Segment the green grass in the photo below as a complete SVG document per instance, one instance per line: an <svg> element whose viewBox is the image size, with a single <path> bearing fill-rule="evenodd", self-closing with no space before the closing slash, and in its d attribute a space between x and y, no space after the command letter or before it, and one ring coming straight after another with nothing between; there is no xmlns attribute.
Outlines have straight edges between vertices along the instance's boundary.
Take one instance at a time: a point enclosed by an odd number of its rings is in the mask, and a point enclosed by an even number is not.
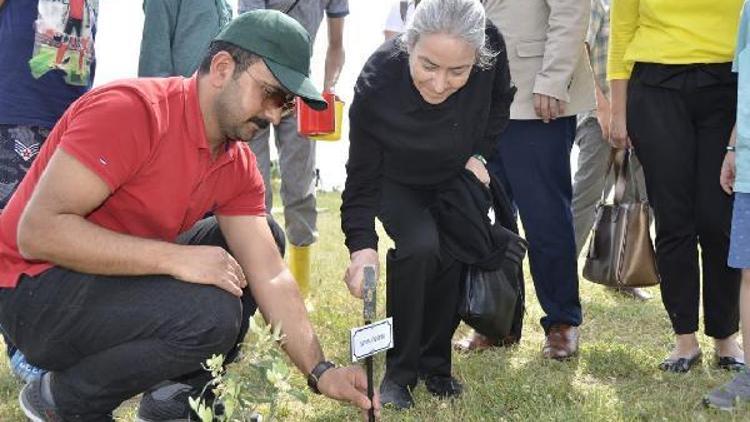
<svg viewBox="0 0 750 422"><path fill-rule="evenodd" d="M626 421L657 420L682 421L750 420L749 408L729 413L703 409L699 401L707 390L727 381L732 375L713 368L711 341L701 335L705 362L686 375L664 374L655 367L669 351L672 343L670 325L659 299L658 289L650 289L656 298L644 304L615 294L581 279L581 291L584 314L579 357L567 362L544 361L539 355L544 333L537 322L542 315L531 282L527 278L527 312L523 339L520 346L470 355L454 354L454 373L467 387L460 400L442 401L432 398L420 384L415 391L416 408L405 412L383 411L383 420L426 421ZM335 193L319 194L319 207L325 209L319 216L320 241L314 247L313 277L314 289L308 302L313 308L311 317L328 357L340 363L348 361L348 330L361 323L361 303L350 296L341 279L348 261L340 228L339 195ZM280 414L282 420L331 421L357 420L358 415L352 408L312 394L307 405L291 402L283 404ZM23 420L15 400L21 385L9 375L6 359L0 359L0 422ZM119 409L117 415L122 420L132 420L137 401L131 400ZM379 285L379 313L384 316L384 279ZM381 232L381 259L389 246L387 239ZM382 373L383 356L376 358L378 375ZM302 375L295 377L296 384L303 385ZM457 336L468 330L462 326Z"/></svg>

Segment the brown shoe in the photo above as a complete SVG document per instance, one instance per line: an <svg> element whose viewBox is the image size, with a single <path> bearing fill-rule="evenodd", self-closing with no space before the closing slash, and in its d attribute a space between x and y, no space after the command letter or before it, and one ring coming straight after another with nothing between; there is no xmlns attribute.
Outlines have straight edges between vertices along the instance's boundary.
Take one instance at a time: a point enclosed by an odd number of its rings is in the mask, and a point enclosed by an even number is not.
<svg viewBox="0 0 750 422"><path fill-rule="evenodd" d="M463 352L478 352L486 350L493 347L507 347L518 343L520 341L514 336L510 335L502 339L492 338L478 333L474 331L462 339L454 342L453 346L456 351Z"/></svg>
<svg viewBox="0 0 750 422"><path fill-rule="evenodd" d="M578 327L572 326L565 324L554 324L549 330L546 336L542 352L544 358L560 360L564 360L573 356L577 353L579 336Z"/></svg>
<svg viewBox="0 0 750 422"><path fill-rule="evenodd" d="M647 291L644 289L632 287L609 287L609 289L628 297L641 301L646 301L652 299L653 296Z"/></svg>

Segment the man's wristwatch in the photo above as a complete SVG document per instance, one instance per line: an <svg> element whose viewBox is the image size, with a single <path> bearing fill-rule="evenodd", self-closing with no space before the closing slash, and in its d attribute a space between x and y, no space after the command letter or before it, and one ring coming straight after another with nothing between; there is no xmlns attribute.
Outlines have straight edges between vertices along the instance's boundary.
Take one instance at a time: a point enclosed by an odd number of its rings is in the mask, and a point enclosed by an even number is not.
<svg viewBox="0 0 750 422"><path fill-rule="evenodd" d="M735 146L731 145L728 145L726 148L727 152L735 152L736 150Z"/></svg>
<svg viewBox="0 0 750 422"><path fill-rule="evenodd" d="M335 368L335 364L329 361L324 360L318 363L312 370L308 376L307 381L308 387L316 394L322 394L318 388L318 382L320 378L326 371L330 369Z"/></svg>

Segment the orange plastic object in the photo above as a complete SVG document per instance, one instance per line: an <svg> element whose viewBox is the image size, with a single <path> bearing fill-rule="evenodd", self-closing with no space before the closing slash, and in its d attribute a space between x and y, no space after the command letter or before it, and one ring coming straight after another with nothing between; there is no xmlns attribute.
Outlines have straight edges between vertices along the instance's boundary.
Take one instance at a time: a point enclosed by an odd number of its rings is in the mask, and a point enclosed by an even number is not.
<svg viewBox="0 0 750 422"><path fill-rule="evenodd" d="M329 106L324 110L318 111L313 109L308 106L298 97L296 99L296 113L299 133L306 136L325 135L333 133L336 127L335 110L334 104L336 95L331 92L325 92L322 94Z"/></svg>
<svg viewBox="0 0 750 422"><path fill-rule="evenodd" d="M344 116L344 107L345 103L338 97L336 95L335 100L335 130L331 133L323 135L314 135L310 136L311 139L323 141L337 141L341 139L342 124Z"/></svg>

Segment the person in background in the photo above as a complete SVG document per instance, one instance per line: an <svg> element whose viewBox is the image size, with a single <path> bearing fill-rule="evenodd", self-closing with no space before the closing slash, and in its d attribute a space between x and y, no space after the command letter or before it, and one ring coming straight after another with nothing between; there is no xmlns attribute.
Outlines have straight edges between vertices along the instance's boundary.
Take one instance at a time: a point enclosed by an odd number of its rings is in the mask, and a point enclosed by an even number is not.
<svg viewBox="0 0 750 422"><path fill-rule="evenodd" d="M576 249L571 207L572 190L571 183L570 154L575 135L576 114L595 108L593 79L585 53L584 42L589 16L590 0L551 1L547 0L484 0L488 18L499 28L506 40L511 74L518 90L511 108L508 128L500 136L498 153L489 162L489 168L504 183L506 191L517 206L529 246L530 267L537 297L545 314L540 321L545 333L542 355L546 358L567 359L578 352L578 327L583 320L579 292ZM473 350L519 342L519 338L491 339L475 334L458 342L456 346L462 350Z"/></svg>
<svg viewBox="0 0 750 422"><path fill-rule="evenodd" d="M741 16L733 66L733 71L738 72L738 96L736 122L724 159L720 176L720 183L727 195L734 195L733 211L728 266L742 270L739 302L745 362L750 361L750 126L750 55L750 6L746 0ZM750 401L750 372L747 368L737 373L733 379L709 392L704 398L704 405L724 410L731 410Z"/></svg>
<svg viewBox="0 0 750 422"><path fill-rule="evenodd" d="M33 421L109 421L119 403L143 392L137 418L148 422L192 419L188 399L200 394L212 375L200 367L207 357L222 354L229 363L235 359L256 307L270 325L280 328L285 336L284 349L298 369L307 375L312 391L352 403L364 410L379 406L366 398L367 377L360 367L338 368L325 359L296 284L281 258L282 230L266 218L263 182L246 142L263 124L277 123L299 96L315 109L325 108L325 101L309 79L310 37L300 24L277 11L255 11L233 20L211 43L198 72L190 78L140 78L111 83L85 94L63 115L0 219L0 320L8 334L31 359L51 371L24 386L19 398L22 411ZM194 387L192 391L159 396L146 390L159 383L178 379Z"/></svg>
<svg viewBox="0 0 750 422"><path fill-rule="evenodd" d="M717 366L727 369L744 368L743 353L736 340L739 318L738 299L740 284L740 271L727 265L732 208L732 200L715 180L720 171L736 116L737 78L731 71L742 0L666 2L659 0L613 0L611 10L611 31L607 73L610 80L611 100L610 140L615 149L633 147L643 167L649 200L655 216L657 265L661 279L661 297L674 331L676 343L672 351L658 366L662 371L685 373L700 361L702 355L696 334L698 329L701 287L706 335L713 338Z"/></svg>
<svg viewBox="0 0 750 422"><path fill-rule="evenodd" d="M65 4L49 0L0 0L0 213L6 205L37 156L49 132L70 104L91 88L94 77L95 63L94 44L98 6L98 0L75 0ZM39 377L43 371L26 361L25 356L4 336L12 371L26 382Z"/></svg>
<svg viewBox="0 0 750 422"><path fill-rule="evenodd" d="M304 296L309 293L311 276L310 272L311 246L318 238L315 190L316 170L315 159L316 143L299 133L295 114L282 119L280 123L274 125L275 141L278 152L281 181L280 191L284 212L286 233L289 244L289 264ZM349 12L347 0L239 0L239 13L260 9L271 9L284 12L302 24L314 40L324 16L327 16L328 38L328 46L326 54L323 92L333 91L345 61L343 38L344 19ZM250 142L250 146L257 158L259 167L266 186L266 209L270 215L273 203L271 184L270 128L264 127Z"/></svg>
<svg viewBox="0 0 750 422"><path fill-rule="evenodd" d="M138 77L149 77L190 76L196 71L211 41L232 18L232 10L226 0L143 0L144 22L138 69Z"/></svg>
<svg viewBox="0 0 750 422"><path fill-rule="evenodd" d="M609 18L610 0L591 0L591 17L586 38L586 44L589 60L594 76L596 95L596 109L578 115L575 143L579 148L578 160L573 185L572 211L576 238L576 250L579 257L589 237L594 220L596 207L602 196L602 191L608 191L612 188L614 180L607 175L611 147L608 141L610 113L609 90L606 75L606 68L609 34ZM633 154L630 161L640 195L645 195L646 190L640 165ZM621 287L616 290L630 297L641 300L648 300L652 296L644 289L629 287ZM634 186L626 191L625 201L631 203L634 199Z"/></svg>
<svg viewBox="0 0 750 422"><path fill-rule="evenodd" d="M342 195L341 216L346 245L350 253L350 263L345 273L345 280L350 291L356 298L362 295L363 266L371 265L379 269L378 238L374 225L376 216L395 243L386 256L387 314L393 318L394 348L387 351L385 373L380 389L382 402L402 409L414 406L410 392L421 378L430 394L440 397L454 397L461 394L464 386L451 374L451 338L458 324L457 308L462 265L450 255L441 240L435 217L430 212L438 197L440 185L455 178L466 169L487 186L491 181L484 162L495 153L498 136L506 126L515 89L511 84L505 45L496 27L487 21L481 4L475 0L422 0L403 37L385 42L369 59L358 78L350 111L350 146L345 187Z"/></svg>
<svg viewBox="0 0 750 422"><path fill-rule="evenodd" d="M409 26L412 20L416 6L420 3L420 0L399 0L401 1L394 2L387 16L384 28L384 37L386 41L403 33L405 28Z"/></svg>

